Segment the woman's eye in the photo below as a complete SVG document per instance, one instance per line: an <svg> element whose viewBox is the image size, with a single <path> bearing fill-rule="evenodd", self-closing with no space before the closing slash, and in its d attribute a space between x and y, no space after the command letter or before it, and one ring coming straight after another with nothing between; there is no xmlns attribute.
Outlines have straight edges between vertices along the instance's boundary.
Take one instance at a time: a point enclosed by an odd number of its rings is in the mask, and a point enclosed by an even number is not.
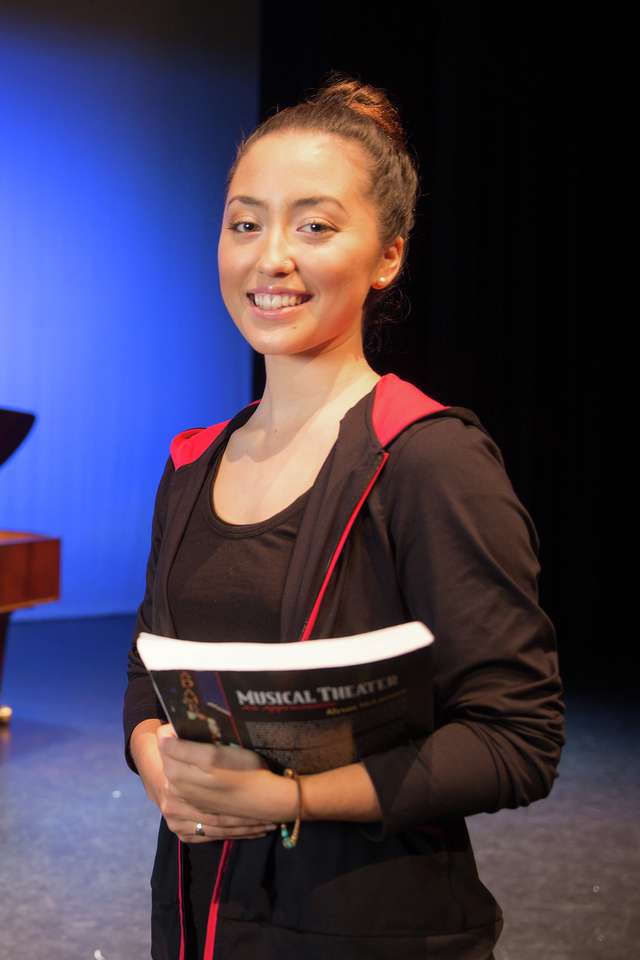
<svg viewBox="0 0 640 960"><path fill-rule="evenodd" d="M235 221L227 228L235 232L242 233L253 232L251 231L238 230L237 228L241 226L245 226L252 227L257 225L250 221Z"/></svg>
<svg viewBox="0 0 640 960"><path fill-rule="evenodd" d="M313 221L303 225L303 227L309 226L310 227L317 227L321 229L317 230L312 230L311 233L318 233L328 231L332 229L332 228L325 224L317 221Z"/></svg>

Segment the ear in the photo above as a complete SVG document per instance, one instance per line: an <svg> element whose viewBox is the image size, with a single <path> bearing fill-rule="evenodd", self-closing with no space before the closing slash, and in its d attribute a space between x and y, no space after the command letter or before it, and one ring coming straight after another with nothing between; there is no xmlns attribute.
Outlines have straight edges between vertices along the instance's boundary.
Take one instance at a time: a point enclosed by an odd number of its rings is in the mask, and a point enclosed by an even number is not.
<svg viewBox="0 0 640 960"><path fill-rule="evenodd" d="M399 234L392 243L386 247L377 265L371 285L375 289L383 289L391 284L395 278L402 264L402 255L405 243L404 239Z"/></svg>

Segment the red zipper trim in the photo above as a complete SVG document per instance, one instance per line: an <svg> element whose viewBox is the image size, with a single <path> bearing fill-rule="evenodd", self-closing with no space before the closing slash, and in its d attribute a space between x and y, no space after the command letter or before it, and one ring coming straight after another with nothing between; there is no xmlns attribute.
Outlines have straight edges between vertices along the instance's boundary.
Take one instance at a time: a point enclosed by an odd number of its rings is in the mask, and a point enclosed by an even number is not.
<svg viewBox="0 0 640 960"><path fill-rule="evenodd" d="M182 887L183 883L182 872L182 845L180 839L178 839L178 890L179 910L180 932L179 960L184 960L185 952L184 921L183 892Z"/></svg>
<svg viewBox="0 0 640 960"><path fill-rule="evenodd" d="M203 956L203 960L213 960L216 930L222 880L222 876L228 859L231 848L234 842L233 840L225 840L222 851L210 906L208 918L205 944Z"/></svg>
<svg viewBox="0 0 640 960"><path fill-rule="evenodd" d="M315 623L322 601L332 574L354 522L389 456L388 452L384 451L382 460L357 503L344 529L332 556L315 602L300 639L301 642L308 639ZM213 960L218 911L223 873L227 863L231 847L234 841L225 840L220 860L209 912L203 960ZM183 960L182 943L180 960Z"/></svg>
<svg viewBox="0 0 640 960"><path fill-rule="evenodd" d="M332 574L354 522L367 497L389 456L389 451L384 451L383 458L355 507L347 523L333 554L317 597L300 639L300 641L308 640L316 620L322 600Z"/></svg>

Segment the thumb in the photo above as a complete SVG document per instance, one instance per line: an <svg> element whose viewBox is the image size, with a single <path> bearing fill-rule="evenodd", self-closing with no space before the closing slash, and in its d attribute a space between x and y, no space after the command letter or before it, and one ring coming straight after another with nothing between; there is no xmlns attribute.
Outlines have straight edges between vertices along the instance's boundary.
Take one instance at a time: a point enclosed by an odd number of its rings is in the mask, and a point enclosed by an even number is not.
<svg viewBox="0 0 640 960"><path fill-rule="evenodd" d="M177 738L177 735L173 727L170 723L166 723L157 728L156 733L157 737L159 741L169 738Z"/></svg>

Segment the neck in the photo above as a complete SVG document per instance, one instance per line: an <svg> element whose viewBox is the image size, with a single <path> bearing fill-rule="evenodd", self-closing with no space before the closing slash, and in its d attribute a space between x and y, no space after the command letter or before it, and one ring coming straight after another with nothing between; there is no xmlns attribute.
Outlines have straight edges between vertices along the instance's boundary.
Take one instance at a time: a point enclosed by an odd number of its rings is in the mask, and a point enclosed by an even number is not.
<svg viewBox="0 0 640 960"><path fill-rule="evenodd" d="M367 362L360 350L338 356L329 352L312 357L269 355L265 356L266 384L260 404L252 420L254 424L270 432L294 431L313 420L322 419L326 416L339 420L346 411L373 388L380 377Z"/></svg>

